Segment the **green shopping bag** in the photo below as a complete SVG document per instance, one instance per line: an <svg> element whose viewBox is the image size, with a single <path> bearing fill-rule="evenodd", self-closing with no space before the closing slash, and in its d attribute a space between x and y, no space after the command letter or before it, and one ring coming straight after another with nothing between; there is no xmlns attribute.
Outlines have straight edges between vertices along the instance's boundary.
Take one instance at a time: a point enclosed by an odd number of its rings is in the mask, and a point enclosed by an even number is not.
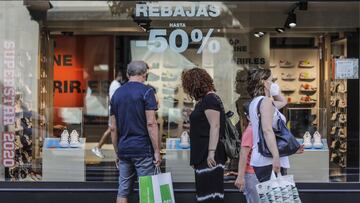
<svg viewBox="0 0 360 203"><path fill-rule="evenodd" d="M161 173L151 176L145 176L139 177L139 189L140 203L175 203L171 174L172 173Z"/></svg>

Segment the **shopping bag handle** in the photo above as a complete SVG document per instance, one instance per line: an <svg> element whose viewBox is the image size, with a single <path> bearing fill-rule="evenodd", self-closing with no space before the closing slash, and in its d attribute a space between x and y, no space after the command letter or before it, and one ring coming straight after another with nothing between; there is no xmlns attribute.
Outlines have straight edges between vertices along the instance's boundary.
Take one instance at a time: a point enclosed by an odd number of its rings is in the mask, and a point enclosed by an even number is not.
<svg viewBox="0 0 360 203"><path fill-rule="evenodd" d="M160 174L161 172L161 171L160 167L156 166L154 171L154 175Z"/></svg>
<svg viewBox="0 0 360 203"><path fill-rule="evenodd" d="M278 178L282 177L282 176L281 172L275 173L272 169L271 176L271 180L274 180Z"/></svg>

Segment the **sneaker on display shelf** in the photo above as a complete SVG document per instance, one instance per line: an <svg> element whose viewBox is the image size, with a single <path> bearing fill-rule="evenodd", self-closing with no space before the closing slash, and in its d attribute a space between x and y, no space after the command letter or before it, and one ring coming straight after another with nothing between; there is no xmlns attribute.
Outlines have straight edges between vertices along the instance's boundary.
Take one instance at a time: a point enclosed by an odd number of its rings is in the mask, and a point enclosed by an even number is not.
<svg viewBox="0 0 360 203"><path fill-rule="evenodd" d="M335 88L336 86L334 82L331 82L330 85L330 91L331 93L335 93Z"/></svg>
<svg viewBox="0 0 360 203"><path fill-rule="evenodd" d="M313 144L314 148L318 149L322 149L324 145L323 145L321 137L321 134L317 131L313 134L314 142Z"/></svg>
<svg viewBox="0 0 360 203"><path fill-rule="evenodd" d="M305 83L306 84L301 84L300 89L300 91L316 91L317 89L317 87L313 87L312 85Z"/></svg>
<svg viewBox="0 0 360 203"><path fill-rule="evenodd" d="M292 63L286 60L280 60L279 65L281 68L290 68L294 66Z"/></svg>
<svg viewBox="0 0 360 203"><path fill-rule="evenodd" d="M337 120L338 116L340 113L338 112L334 112L332 115L331 120L333 121Z"/></svg>
<svg viewBox="0 0 360 203"><path fill-rule="evenodd" d="M281 73L281 78L282 80L291 81L296 79L294 75L289 73L285 74L287 73Z"/></svg>
<svg viewBox="0 0 360 203"><path fill-rule="evenodd" d="M73 130L70 135L70 147L75 148L81 147L80 146L79 135L76 130Z"/></svg>
<svg viewBox="0 0 360 203"><path fill-rule="evenodd" d="M65 129L61 134L59 145L63 148L65 148L69 147L69 138L70 136L68 130Z"/></svg>
<svg viewBox="0 0 360 203"><path fill-rule="evenodd" d="M339 102L338 107L341 108L346 108L347 106L346 101L343 99L342 98Z"/></svg>
<svg viewBox="0 0 360 203"><path fill-rule="evenodd" d="M158 81L160 78L161 77L155 74L156 73L149 72L148 74L147 81Z"/></svg>
<svg viewBox="0 0 360 203"><path fill-rule="evenodd" d="M300 61L298 66L302 68L313 68L314 66L314 64L313 66L309 60L302 60L304 61Z"/></svg>
<svg viewBox="0 0 360 203"><path fill-rule="evenodd" d="M339 118L339 122L343 124L347 122L347 115L345 113L341 113Z"/></svg>
<svg viewBox="0 0 360 203"><path fill-rule="evenodd" d="M189 135L187 131L185 131L181 134L180 139L180 147L185 148L189 148L190 146L190 144Z"/></svg>
<svg viewBox="0 0 360 203"><path fill-rule="evenodd" d="M333 126L330 133L331 135L335 135L338 129L338 127L337 126Z"/></svg>
<svg viewBox="0 0 360 203"><path fill-rule="evenodd" d="M305 149L308 149L312 148L313 144L312 146L311 139L311 134L307 131L306 131L303 137L303 144Z"/></svg>
<svg viewBox="0 0 360 203"><path fill-rule="evenodd" d="M270 63L269 67L272 68L276 68L278 66L276 64L272 63Z"/></svg>
<svg viewBox="0 0 360 203"><path fill-rule="evenodd" d="M340 128L338 132L339 137L343 139L347 138L346 137L345 129L344 128Z"/></svg>
<svg viewBox="0 0 360 203"><path fill-rule="evenodd" d="M342 82L337 86L336 91L336 92L341 93L346 93L347 91L346 84L345 86L344 82Z"/></svg>
<svg viewBox="0 0 360 203"><path fill-rule="evenodd" d="M94 149L93 147L91 151L97 156L102 159L105 158L104 154L103 154L101 149L97 147L94 147Z"/></svg>
<svg viewBox="0 0 360 203"><path fill-rule="evenodd" d="M299 76L299 79L302 80L315 80L316 79L311 73L307 72L301 72Z"/></svg>
<svg viewBox="0 0 360 203"><path fill-rule="evenodd" d="M330 99L330 106L334 107L337 106L338 100L339 99L332 96Z"/></svg>
<svg viewBox="0 0 360 203"><path fill-rule="evenodd" d="M339 150L340 152L345 153L347 150L347 144L348 143L345 142L341 143Z"/></svg>
<svg viewBox="0 0 360 203"><path fill-rule="evenodd" d="M316 104L316 100L312 98L309 96L304 96L300 98L300 103L305 104Z"/></svg>
<svg viewBox="0 0 360 203"><path fill-rule="evenodd" d="M284 87L280 89L282 90L281 91L286 93L286 92L290 93L288 92L294 92L297 90L294 88L288 87Z"/></svg>

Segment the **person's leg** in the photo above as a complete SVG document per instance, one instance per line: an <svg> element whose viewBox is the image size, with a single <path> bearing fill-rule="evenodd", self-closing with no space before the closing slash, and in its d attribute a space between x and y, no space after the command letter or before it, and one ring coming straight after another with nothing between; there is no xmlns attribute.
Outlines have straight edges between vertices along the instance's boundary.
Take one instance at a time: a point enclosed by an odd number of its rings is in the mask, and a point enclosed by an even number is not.
<svg viewBox="0 0 360 203"><path fill-rule="evenodd" d="M111 133L111 129L109 126L107 129L103 134L98 144L97 145L98 149L101 149L104 144L105 144L106 140Z"/></svg>
<svg viewBox="0 0 360 203"><path fill-rule="evenodd" d="M135 166L135 171L136 169L137 175L138 177L143 176L144 176L154 175L155 170L155 166L153 162L153 157L140 157L138 158L132 158L133 162Z"/></svg>
<svg viewBox="0 0 360 203"><path fill-rule="evenodd" d="M195 166L195 176L196 196L197 202L206 203L222 203L224 200L224 184L223 180L224 168L220 165L218 165L212 168L209 168L206 163L206 162L199 165Z"/></svg>
<svg viewBox="0 0 360 203"><path fill-rule="evenodd" d="M271 175L272 171L272 165L268 165L268 166L257 167L253 167L257 178L259 182L264 182L270 180Z"/></svg>
<svg viewBox="0 0 360 203"><path fill-rule="evenodd" d="M245 182L246 194L246 198L248 203L256 203L260 202L260 199L256 189L256 186L259 182L255 174L247 173L245 175Z"/></svg>
<svg viewBox="0 0 360 203"><path fill-rule="evenodd" d="M133 184L135 175L135 169L133 164L130 159L122 158L124 159L120 159L119 168L119 185L117 197L117 203L127 203L128 197L130 194L133 188Z"/></svg>

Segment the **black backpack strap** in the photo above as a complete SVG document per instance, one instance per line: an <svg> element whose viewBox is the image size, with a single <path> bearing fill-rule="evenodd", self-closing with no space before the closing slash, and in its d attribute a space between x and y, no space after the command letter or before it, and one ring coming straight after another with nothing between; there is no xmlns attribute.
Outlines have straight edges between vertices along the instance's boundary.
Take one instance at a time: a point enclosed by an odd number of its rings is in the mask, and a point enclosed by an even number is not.
<svg viewBox="0 0 360 203"><path fill-rule="evenodd" d="M260 111L260 107L262 102L264 98L261 98L259 102L258 101L257 110L257 114L260 121L261 114Z"/></svg>

